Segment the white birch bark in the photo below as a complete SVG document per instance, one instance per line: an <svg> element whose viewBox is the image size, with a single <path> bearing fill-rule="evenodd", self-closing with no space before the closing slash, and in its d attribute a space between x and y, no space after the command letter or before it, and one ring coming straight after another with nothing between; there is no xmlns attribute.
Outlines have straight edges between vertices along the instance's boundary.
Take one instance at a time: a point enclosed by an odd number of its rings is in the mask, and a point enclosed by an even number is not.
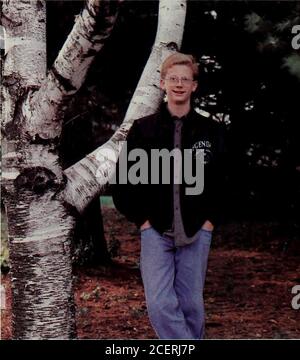
<svg viewBox="0 0 300 360"><path fill-rule="evenodd" d="M64 108L66 99L79 89L84 79L91 61L109 34L116 16L117 2L88 0L86 8L77 18L75 26L48 75L46 73L46 8L45 1L37 0L5 1L3 3L1 19L7 34L7 51L3 73L3 90L4 103L2 115L3 151L3 163L2 184L8 221L8 231L11 266L12 288L13 338L32 339L54 338L66 339L75 336L75 323L70 246L74 222L74 218L67 203L57 195L66 184L60 164L57 148L57 140L60 135Z"/></svg>
<svg viewBox="0 0 300 360"><path fill-rule="evenodd" d="M122 148L122 145L134 120L153 113L157 110L162 100L163 94L159 86L160 76L160 67L164 59L173 52L180 50L183 35L186 12L186 0L160 0L159 9L159 18L156 38L149 58L133 96L124 120L122 124L110 140L87 156L69 168L64 172L68 180L64 195L65 200L74 206L78 211L82 213L88 204L94 197L102 192L114 175L117 160Z"/></svg>

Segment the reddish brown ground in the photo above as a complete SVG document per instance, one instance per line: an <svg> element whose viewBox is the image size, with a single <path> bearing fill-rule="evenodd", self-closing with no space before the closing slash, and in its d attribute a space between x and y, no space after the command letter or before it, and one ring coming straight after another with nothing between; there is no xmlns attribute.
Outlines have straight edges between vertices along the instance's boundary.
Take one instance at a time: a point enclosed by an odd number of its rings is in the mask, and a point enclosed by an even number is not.
<svg viewBox="0 0 300 360"><path fill-rule="evenodd" d="M207 338L300 338L300 310L293 310L291 306L292 295L291 290L294 285L300 284L300 261L299 241L292 241L286 252L282 252L283 239L267 227L256 225L254 229L249 223L229 225L215 233L209 261L205 292L207 323ZM139 270L139 237L135 228L113 209L104 207L103 211L106 237L110 244L118 243L117 238L120 242L120 249L115 248L114 266L109 268L102 267L94 268L78 268L74 270L75 280L75 295L77 307L77 325L79 338L114 339L141 339L156 338L148 320ZM7 309L1 311L2 323L1 334L4 339L11 337L10 321L10 304L9 275L2 275L2 282L7 290ZM251 234L245 238L245 232Z"/></svg>

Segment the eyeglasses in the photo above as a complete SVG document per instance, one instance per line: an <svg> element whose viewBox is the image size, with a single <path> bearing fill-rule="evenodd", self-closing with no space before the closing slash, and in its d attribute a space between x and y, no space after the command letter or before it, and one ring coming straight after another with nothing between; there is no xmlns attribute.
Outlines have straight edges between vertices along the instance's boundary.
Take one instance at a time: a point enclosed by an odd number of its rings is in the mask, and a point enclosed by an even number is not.
<svg viewBox="0 0 300 360"><path fill-rule="evenodd" d="M180 77L174 76L170 76L169 78L165 78L165 80L169 81L171 85L178 84L180 82L184 85L188 85L195 80L184 77L178 78Z"/></svg>

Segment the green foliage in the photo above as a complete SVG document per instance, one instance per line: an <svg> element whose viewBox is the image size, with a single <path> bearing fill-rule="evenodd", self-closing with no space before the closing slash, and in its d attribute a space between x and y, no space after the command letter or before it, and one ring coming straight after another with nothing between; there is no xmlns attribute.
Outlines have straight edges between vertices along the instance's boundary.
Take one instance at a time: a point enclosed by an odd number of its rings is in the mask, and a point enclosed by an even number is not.
<svg viewBox="0 0 300 360"><path fill-rule="evenodd" d="M259 31L261 28L263 23L263 19L257 13L253 12L251 13L246 15L245 18L245 27L248 32L253 33Z"/></svg>
<svg viewBox="0 0 300 360"><path fill-rule="evenodd" d="M284 67L288 68L289 72L300 80L300 56L297 54L291 54L291 55L284 58Z"/></svg>

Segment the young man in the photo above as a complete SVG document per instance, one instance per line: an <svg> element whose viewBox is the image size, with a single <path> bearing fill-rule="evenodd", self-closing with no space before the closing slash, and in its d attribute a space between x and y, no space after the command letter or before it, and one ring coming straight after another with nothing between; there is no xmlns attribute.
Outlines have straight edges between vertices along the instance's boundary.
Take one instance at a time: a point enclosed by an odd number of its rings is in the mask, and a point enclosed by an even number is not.
<svg viewBox="0 0 300 360"><path fill-rule="evenodd" d="M138 184L117 184L113 190L113 197L116 208L139 227L141 234L141 271L144 287L149 318L159 338L164 339L202 339L204 335L204 317L203 289L213 228L218 214L220 189L222 184L220 167L223 142L219 124L196 113L191 107L191 97L197 86L198 67L192 56L179 53L175 53L167 58L162 65L160 86L166 92L167 104L163 104L157 113L135 121L128 135L127 142L127 153L134 149L143 149L150 159L152 149L187 152L192 153L193 171L199 175L195 166L204 169L204 187L202 192L194 194L186 194L190 184L182 178L182 185L173 179L176 173L184 174L186 159L174 160L170 167L170 183L162 181L151 183L155 163L142 168L149 171L148 180ZM204 166L195 161L199 153L204 154ZM128 170L134 165L134 161L128 161ZM159 169L163 171L166 165L160 164Z"/></svg>

